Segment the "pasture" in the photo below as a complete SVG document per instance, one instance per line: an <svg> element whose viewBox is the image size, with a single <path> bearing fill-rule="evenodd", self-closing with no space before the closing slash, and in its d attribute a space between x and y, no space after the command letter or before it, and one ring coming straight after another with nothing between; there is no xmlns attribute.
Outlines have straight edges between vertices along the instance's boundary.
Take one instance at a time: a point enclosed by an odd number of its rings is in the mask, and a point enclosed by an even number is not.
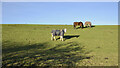
<svg viewBox="0 0 120 68"><path fill-rule="evenodd" d="M34 25L28 24L30 25L24 24L2 24L2 62L3 66L118 66L118 26L114 25L105 25L107 26L101 25L90 28L76 29L74 29L73 25ZM51 41L51 30L56 29L63 29L66 28L67 30L64 37L64 41L60 41L59 36L55 37L58 39L55 41Z"/></svg>

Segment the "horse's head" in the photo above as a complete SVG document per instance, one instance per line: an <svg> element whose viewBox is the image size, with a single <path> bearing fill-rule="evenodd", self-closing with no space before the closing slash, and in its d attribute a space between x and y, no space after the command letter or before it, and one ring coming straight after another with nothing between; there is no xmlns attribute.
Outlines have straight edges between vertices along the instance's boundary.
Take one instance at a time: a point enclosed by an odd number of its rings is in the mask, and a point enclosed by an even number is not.
<svg viewBox="0 0 120 68"><path fill-rule="evenodd" d="M66 30L67 30L65 27L64 31L66 34Z"/></svg>

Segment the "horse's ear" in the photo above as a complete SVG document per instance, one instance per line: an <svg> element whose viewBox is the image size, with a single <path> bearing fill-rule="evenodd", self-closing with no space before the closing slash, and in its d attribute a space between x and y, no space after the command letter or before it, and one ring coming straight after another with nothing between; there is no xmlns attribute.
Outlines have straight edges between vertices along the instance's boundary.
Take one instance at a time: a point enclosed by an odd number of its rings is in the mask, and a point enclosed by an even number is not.
<svg viewBox="0 0 120 68"><path fill-rule="evenodd" d="M66 27L65 30L67 30Z"/></svg>

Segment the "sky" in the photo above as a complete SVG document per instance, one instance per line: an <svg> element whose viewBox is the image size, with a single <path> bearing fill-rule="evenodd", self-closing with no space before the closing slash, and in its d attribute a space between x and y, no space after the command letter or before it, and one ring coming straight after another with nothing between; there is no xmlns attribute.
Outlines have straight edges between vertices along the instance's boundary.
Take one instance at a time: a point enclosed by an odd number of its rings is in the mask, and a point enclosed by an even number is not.
<svg viewBox="0 0 120 68"><path fill-rule="evenodd" d="M93 25L117 25L118 23L118 2L3 2L2 5L2 24L54 24L71 25L74 23L72 22L77 22L81 21L81 22L85 23L85 21L91 21Z"/></svg>
<svg viewBox="0 0 120 68"><path fill-rule="evenodd" d="M118 7L119 5L118 9L119 13L118 11L118 25L120 25L120 2L118 2Z"/></svg>
<svg viewBox="0 0 120 68"><path fill-rule="evenodd" d="M120 0L0 0L3 2L116 2L120 1Z"/></svg>

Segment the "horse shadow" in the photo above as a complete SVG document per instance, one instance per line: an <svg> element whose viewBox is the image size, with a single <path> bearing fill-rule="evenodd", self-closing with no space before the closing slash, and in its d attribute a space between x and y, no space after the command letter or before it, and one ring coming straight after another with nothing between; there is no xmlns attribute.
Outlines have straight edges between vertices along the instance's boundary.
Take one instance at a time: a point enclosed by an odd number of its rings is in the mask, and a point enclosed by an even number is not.
<svg viewBox="0 0 120 68"><path fill-rule="evenodd" d="M73 38L77 38L81 35L66 35L63 37L65 40ZM56 39L56 40L60 39L60 37Z"/></svg>
<svg viewBox="0 0 120 68"><path fill-rule="evenodd" d="M82 27L78 27L75 29L80 29L81 28L82 30ZM83 28L84 28L84 27L83 26Z"/></svg>
<svg viewBox="0 0 120 68"><path fill-rule="evenodd" d="M73 38L77 38L81 35L66 35L62 38L65 38L65 40Z"/></svg>
<svg viewBox="0 0 120 68"><path fill-rule="evenodd" d="M90 26L86 27L82 27L85 28L89 28ZM91 28L95 27L96 26L91 26Z"/></svg>
<svg viewBox="0 0 120 68"><path fill-rule="evenodd" d="M78 29L82 28L80 29L85 28L92 28L96 26L90 26L92 27L88 26L89 27L85 26L87 27L79 27L75 28Z"/></svg>

